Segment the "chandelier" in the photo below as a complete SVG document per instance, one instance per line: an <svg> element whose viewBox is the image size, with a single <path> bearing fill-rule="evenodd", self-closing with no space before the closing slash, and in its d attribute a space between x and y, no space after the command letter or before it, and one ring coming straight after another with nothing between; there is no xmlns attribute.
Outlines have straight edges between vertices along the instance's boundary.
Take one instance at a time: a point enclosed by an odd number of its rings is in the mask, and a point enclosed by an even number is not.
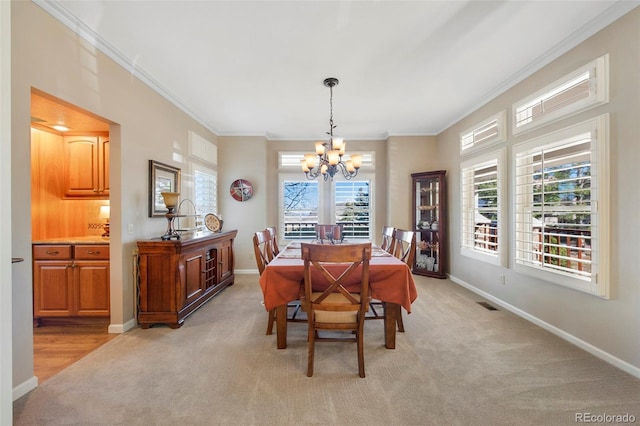
<svg viewBox="0 0 640 426"><path fill-rule="evenodd" d="M330 130L326 133L330 136L328 141L320 141L315 143L316 154L305 154L305 158L301 162L302 169L308 179L314 179L322 175L325 181L332 178L340 171L346 180L350 179L356 176L361 166L362 158L361 154L353 154L346 162L342 159L345 153L346 144L342 138L333 135L333 130L337 127L333 123L333 87L339 83L338 78L326 78L323 83L330 89L330 115L329 124Z"/></svg>

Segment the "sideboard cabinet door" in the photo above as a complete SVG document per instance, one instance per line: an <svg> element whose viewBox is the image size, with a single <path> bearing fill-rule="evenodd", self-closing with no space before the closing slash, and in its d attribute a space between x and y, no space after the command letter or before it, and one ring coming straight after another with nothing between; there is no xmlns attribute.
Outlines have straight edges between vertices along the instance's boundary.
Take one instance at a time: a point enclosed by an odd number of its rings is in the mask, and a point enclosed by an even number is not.
<svg viewBox="0 0 640 426"><path fill-rule="evenodd" d="M205 252L201 250L187 253L183 256L181 261L184 265L185 274L184 285L184 292L181 292L181 298L183 298L181 306L186 306L197 300L202 296L205 289L204 286L203 272L205 269Z"/></svg>

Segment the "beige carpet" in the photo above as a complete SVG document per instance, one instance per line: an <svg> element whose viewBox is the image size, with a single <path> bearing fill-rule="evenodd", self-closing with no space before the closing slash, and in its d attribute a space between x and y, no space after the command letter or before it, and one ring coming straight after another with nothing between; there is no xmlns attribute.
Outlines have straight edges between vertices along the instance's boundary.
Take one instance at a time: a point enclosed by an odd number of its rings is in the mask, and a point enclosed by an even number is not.
<svg viewBox="0 0 640 426"><path fill-rule="evenodd" d="M276 335L265 336L267 314L260 305L261 295L256 275L239 275L234 284L189 317L182 328L175 330L160 325L147 330L134 329L116 338L63 371L14 403L14 425L437 425L575 425L576 414L607 415L632 415L640 423L640 380L633 377L506 311L489 311L477 303L481 298L449 281L415 277L420 294L411 314L403 316L406 332L398 334L396 350L384 349L382 321L367 321L365 332L365 356L366 378L359 379L355 344L318 343L313 378L306 377L306 323L290 324L287 350L276 350Z"/></svg>

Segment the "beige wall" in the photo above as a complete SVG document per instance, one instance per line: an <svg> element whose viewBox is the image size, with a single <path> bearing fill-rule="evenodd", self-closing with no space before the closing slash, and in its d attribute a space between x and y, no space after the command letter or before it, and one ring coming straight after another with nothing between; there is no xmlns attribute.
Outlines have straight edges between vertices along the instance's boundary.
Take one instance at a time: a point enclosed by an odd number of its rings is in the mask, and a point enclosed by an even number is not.
<svg viewBox="0 0 640 426"><path fill-rule="evenodd" d="M387 155L388 159L387 168L387 214L385 223L379 223L377 228L381 229L384 224L405 229L413 229L411 215L412 191L411 193L412 183L411 174L415 173L438 170L442 167L438 160L438 147L435 137L431 136L410 137L404 136L392 136L387 139Z"/></svg>
<svg viewBox="0 0 640 426"><path fill-rule="evenodd" d="M181 168L183 172L183 188L187 188L193 161L189 154L188 134L192 131L217 144L217 136L97 50L32 2L12 2L12 103L12 205L12 251L26 259L25 263L13 269L13 380L14 396L19 396L34 387L37 379L33 378L31 261L30 152L30 94L33 87L93 113L113 123L110 128L111 156L111 311L110 332L120 332L134 326L134 293L132 257L136 240L162 235L167 227L165 218L148 218L148 160L152 159ZM133 233L128 233L129 225L133 226Z"/></svg>
<svg viewBox="0 0 640 426"><path fill-rule="evenodd" d="M438 136L439 161L449 172L449 186L451 266L451 277L464 284L471 286L538 323L636 375L640 375L640 291L638 285L640 273L637 244L640 240L638 183L640 102L640 9L636 9L467 117ZM605 53L610 53L610 102L557 123L551 124L517 137L510 136L500 147L506 146L509 156L515 143L606 113L610 113L611 237L611 299L607 300L516 273L510 268L505 269L483 263L460 255L459 133L505 108L509 112L514 102L542 88ZM500 277L503 273L506 277L506 284L501 286Z"/></svg>
<svg viewBox="0 0 640 426"><path fill-rule="evenodd" d="M238 233L234 242L235 267L240 272L244 270L255 270L256 266L252 243L253 232L264 229L271 224L264 215L271 198L267 180L267 165L265 161L268 151L266 138L260 137L219 137L219 173L218 186L219 202L222 207L220 211L224 222L223 229L237 229ZM252 183L254 190L254 194L252 198L244 202L237 201L230 196L230 186L236 179L246 179Z"/></svg>
<svg viewBox="0 0 640 426"><path fill-rule="evenodd" d="M8 258L18 255L13 254L11 241L12 235L12 227L5 225L11 223L12 213L11 203L4 202L0 207L0 223L6 224L0 228L0 257L1 261L0 270L0 424L5 425L12 424L13 401L12 394L13 383L12 376L13 357L12 342L12 295L13 291L11 286L13 265L10 266ZM11 187L11 77L10 73L11 59L10 2L0 2L0 193L6 201L12 194Z"/></svg>

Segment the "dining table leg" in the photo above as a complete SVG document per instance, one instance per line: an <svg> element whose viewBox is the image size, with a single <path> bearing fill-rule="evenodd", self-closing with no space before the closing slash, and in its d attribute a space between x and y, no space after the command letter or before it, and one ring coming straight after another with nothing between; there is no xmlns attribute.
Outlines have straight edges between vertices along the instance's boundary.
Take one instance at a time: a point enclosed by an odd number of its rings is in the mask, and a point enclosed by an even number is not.
<svg viewBox="0 0 640 426"><path fill-rule="evenodd" d="M395 349L396 343L396 325L398 316L401 314L400 310L401 306L398 304L388 302L384 302L384 307L383 307L385 315L384 323L384 327L385 345L387 349ZM286 347L286 341L285 344Z"/></svg>
<svg viewBox="0 0 640 426"><path fill-rule="evenodd" d="M276 307L276 319L277 349L286 349L287 345L287 304L283 304Z"/></svg>

